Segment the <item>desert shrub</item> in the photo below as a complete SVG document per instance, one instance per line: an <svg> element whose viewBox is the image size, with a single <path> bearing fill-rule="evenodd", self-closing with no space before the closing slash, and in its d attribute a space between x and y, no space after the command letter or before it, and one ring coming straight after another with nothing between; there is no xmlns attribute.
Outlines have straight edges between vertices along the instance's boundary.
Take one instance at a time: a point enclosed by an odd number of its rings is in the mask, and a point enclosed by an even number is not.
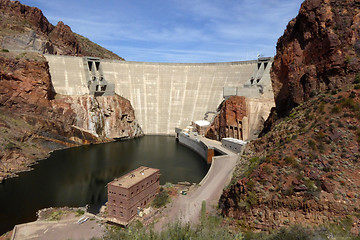
<svg viewBox="0 0 360 240"><path fill-rule="evenodd" d="M116 240L114 239L131 240L137 239L146 240L165 240L169 239L176 240L208 240L213 239L236 240L240 240L244 239L241 233L232 233L227 225L222 224L222 218L214 217L208 217L205 221L200 224L194 226L189 223L183 224L177 222L171 223L160 232L155 232L152 227L147 227L139 224L136 226L132 225L128 228L123 228L115 226L108 228L105 234L102 239L107 240Z"/></svg>
<svg viewBox="0 0 360 240"><path fill-rule="evenodd" d="M351 98L355 98L356 97L356 93L355 92L351 92L349 96Z"/></svg>
<svg viewBox="0 0 360 240"><path fill-rule="evenodd" d="M170 197L167 191L162 188L160 188L160 192L156 196L152 203L152 206L156 207L154 208L159 208L164 206L168 203L170 202Z"/></svg>
<svg viewBox="0 0 360 240"><path fill-rule="evenodd" d="M267 238L269 240L311 240L312 238L312 231L308 228L307 228L300 226L296 225L289 228L283 228L279 230L279 231Z"/></svg>
<svg viewBox="0 0 360 240"><path fill-rule="evenodd" d="M64 214L65 213L61 210L56 210L58 211L54 211L49 217L48 220L53 221L57 221L61 219L61 218Z"/></svg>
<svg viewBox="0 0 360 240"><path fill-rule="evenodd" d="M360 88L360 84L356 84L354 88L354 89L359 90Z"/></svg>
<svg viewBox="0 0 360 240"><path fill-rule="evenodd" d="M360 82L360 74L357 74L353 82L355 84L359 84Z"/></svg>
<svg viewBox="0 0 360 240"><path fill-rule="evenodd" d="M340 108L337 106L335 106L331 109L331 113L339 113L340 112Z"/></svg>
<svg viewBox="0 0 360 240"><path fill-rule="evenodd" d="M7 49L3 49L0 51L5 52L9 52L9 50Z"/></svg>
<svg viewBox="0 0 360 240"><path fill-rule="evenodd" d="M309 147L313 149L313 151L316 147L316 145L314 141L310 139L308 142Z"/></svg>
<svg viewBox="0 0 360 240"><path fill-rule="evenodd" d="M77 217L82 215L86 212L83 210L79 209L76 211L76 215Z"/></svg>

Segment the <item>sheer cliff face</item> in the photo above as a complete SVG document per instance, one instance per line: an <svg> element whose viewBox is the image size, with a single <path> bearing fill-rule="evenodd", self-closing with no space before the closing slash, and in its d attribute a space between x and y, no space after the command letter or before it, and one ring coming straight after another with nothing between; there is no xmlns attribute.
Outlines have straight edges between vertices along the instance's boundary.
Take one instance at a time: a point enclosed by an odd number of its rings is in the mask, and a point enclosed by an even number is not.
<svg viewBox="0 0 360 240"><path fill-rule="evenodd" d="M62 115L71 127L92 135L100 141L111 141L112 139L123 138L130 138L143 135L143 133L135 118L134 111L129 101L119 96L115 95L116 96L105 96L101 97L85 96L70 96L51 102L55 113L55 115ZM69 138L76 142L84 142L85 139L70 135Z"/></svg>
<svg viewBox="0 0 360 240"><path fill-rule="evenodd" d="M114 138L130 138L142 135L142 130L135 120L134 111L129 101L117 95L103 97L83 96L76 97L68 96L55 96L52 86L47 62L43 56L33 53L18 55L11 53L0 53L0 177L0 183L3 178L11 176L16 172L24 170L36 160L47 156L49 151L69 146L76 146L80 144L86 144L113 141Z"/></svg>
<svg viewBox="0 0 360 240"><path fill-rule="evenodd" d="M340 88L352 82L360 67L360 2L353 0L346 1L330 0L306 0L302 5L300 10L298 16L289 23L282 37L278 40L277 47L277 53L275 57L271 73L277 111L280 116L286 115L291 109L307 100L312 96L324 90Z"/></svg>

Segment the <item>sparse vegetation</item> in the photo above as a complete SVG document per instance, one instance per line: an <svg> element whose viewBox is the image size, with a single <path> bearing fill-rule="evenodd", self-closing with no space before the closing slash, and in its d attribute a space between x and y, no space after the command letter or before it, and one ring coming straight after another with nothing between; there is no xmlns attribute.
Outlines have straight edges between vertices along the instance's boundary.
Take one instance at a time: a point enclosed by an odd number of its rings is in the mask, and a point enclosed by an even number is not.
<svg viewBox="0 0 360 240"><path fill-rule="evenodd" d="M60 209L55 211L49 216L48 220L51 221L56 221L60 220L62 216L63 216L65 212Z"/></svg>
<svg viewBox="0 0 360 240"><path fill-rule="evenodd" d="M170 202L170 197L167 191L162 187L161 186L160 191L156 196L152 203L152 206L156 207L154 208L159 208L164 206L168 203Z"/></svg>
<svg viewBox="0 0 360 240"><path fill-rule="evenodd" d="M76 216L78 217L83 215L85 212L84 210L80 209L79 208L76 212Z"/></svg>
<svg viewBox="0 0 360 240"><path fill-rule="evenodd" d="M194 240L211 239L234 240L240 240L244 239L242 233L238 232L232 233L228 225L224 225L222 222L223 218L213 217L207 217L201 223L194 226L190 224L181 224L178 222L173 223L168 225L166 229L159 233L154 231L154 230L151 226L149 227L143 226L139 224L133 224L128 228L124 228L113 226L114 227L109 227L103 239L106 240L120 239L125 240L132 240L136 239L147 240Z"/></svg>

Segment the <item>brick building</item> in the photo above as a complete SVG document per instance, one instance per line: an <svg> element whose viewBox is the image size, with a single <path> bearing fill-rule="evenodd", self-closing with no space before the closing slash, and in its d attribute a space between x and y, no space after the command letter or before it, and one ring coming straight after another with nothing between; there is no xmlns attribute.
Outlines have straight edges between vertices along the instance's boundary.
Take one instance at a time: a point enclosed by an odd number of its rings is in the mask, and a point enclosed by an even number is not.
<svg viewBox="0 0 360 240"><path fill-rule="evenodd" d="M109 220L120 224L127 225L133 218L137 214L138 208L144 208L147 204L153 200L159 191L160 184L159 183L160 170L142 166L121 177L114 180L108 184L108 202L107 206L108 210L108 216Z"/></svg>

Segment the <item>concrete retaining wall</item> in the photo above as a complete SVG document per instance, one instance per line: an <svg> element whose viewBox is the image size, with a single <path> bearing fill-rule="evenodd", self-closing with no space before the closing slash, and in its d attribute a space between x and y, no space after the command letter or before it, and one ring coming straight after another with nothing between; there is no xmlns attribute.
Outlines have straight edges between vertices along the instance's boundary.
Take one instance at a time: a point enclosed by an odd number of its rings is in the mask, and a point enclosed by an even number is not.
<svg viewBox="0 0 360 240"><path fill-rule="evenodd" d="M243 87L249 80L257 68L257 61L252 61L221 63L186 64L178 63L154 63L101 60L101 67L106 82L115 84L115 92L120 95L130 100L135 111L135 115L145 134L174 134L175 127L185 128L192 121L203 119L206 112L210 111L214 112L223 99L223 87ZM88 94L85 76L86 67L83 62L83 58L45 55L49 63L53 85L57 93L67 95L77 95ZM250 95L257 91L249 90ZM264 76L267 81L271 78ZM271 87L270 83L264 85ZM270 73L265 70L265 75Z"/></svg>
<svg viewBox="0 0 360 240"><path fill-rule="evenodd" d="M197 153L206 161L208 161L208 148L204 143L199 140L191 138L183 133L179 133L178 137L179 143L191 149Z"/></svg>

